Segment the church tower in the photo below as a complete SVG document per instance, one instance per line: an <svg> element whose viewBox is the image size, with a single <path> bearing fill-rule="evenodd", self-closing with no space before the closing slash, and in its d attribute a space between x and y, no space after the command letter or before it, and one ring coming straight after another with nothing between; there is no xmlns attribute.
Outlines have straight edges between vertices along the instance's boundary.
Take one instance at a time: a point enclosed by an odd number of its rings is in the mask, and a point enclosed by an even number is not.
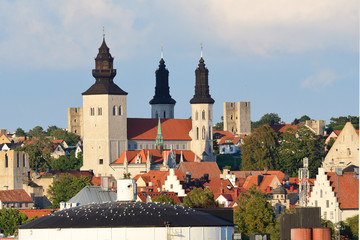
<svg viewBox="0 0 360 240"><path fill-rule="evenodd" d="M117 86L113 80L116 74L116 69L113 68L113 58L110 53L105 41L105 36L95 59L95 69L92 70L92 74L96 81L89 89L82 93L83 97L83 142L84 146L83 165L82 170L88 170L92 169L96 175L108 175L114 173L109 164L116 160L127 148L127 110L126 105L127 93Z"/></svg>
<svg viewBox="0 0 360 240"><path fill-rule="evenodd" d="M205 66L204 60L201 53L201 57L199 62L198 67L195 71L196 82L195 85L195 94L190 101L192 109L192 130L191 135L192 139L191 144L191 149L196 155L201 157L205 161L215 161L215 156L213 152L212 120L213 109L214 99L212 99L209 92L208 77L208 70Z"/></svg>
<svg viewBox="0 0 360 240"><path fill-rule="evenodd" d="M161 58L159 66L155 73L156 79L155 94L152 100L149 102L151 107L151 118L174 118L174 108L176 101L171 98L169 91L169 72L166 68L165 62L163 58L163 51L161 54Z"/></svg>

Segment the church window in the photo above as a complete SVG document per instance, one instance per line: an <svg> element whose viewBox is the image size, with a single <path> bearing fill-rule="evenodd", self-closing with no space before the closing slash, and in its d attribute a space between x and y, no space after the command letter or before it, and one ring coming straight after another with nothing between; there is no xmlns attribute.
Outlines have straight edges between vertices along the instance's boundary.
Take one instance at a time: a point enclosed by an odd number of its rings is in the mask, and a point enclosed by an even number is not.
<svg viewBox="0 0 360 240"><path fill-rule="evenodd" d="M118 111L118 115L121 116L122 114L122 110L121 106L119 106Z"/></svg>
<svg viewBox="0 0 360 240"><path fill-rule="evenodd" d="M101 116L102 114L102 108L100 106L98 109L98 115Z"/></svg>
<svg viewBox="0 0 360 240"><path fill-rule="evenodd" d="M205 127L203 127L202 130L202 138L204 141L206 136L205 131Z"/></svg>
<svg viewBox="0 0 360 240"><path fill-rule="evenodd" d="M113 116L117 115L116 114L116 108L117 107L113 106Z"/></svg>
<svg viewBox="0 0 360 240"><path fill-rule="evenodd" d="M9 155L5 154L5 168L9 167L8 166L8 156Z"/></svg>
<svg viewBox="0 0 360 240"><path fill-rule="evenodd" d="M205 111L203 109L202 114L202 120L205 120Z"/></svg>
<svg viewBox="0 0 360 240"><path fill-rule="evenodd" d="M199 137L199 128L197 128L196 131L196 138L198 141Z"/></svg>
<svg viewBox="0 0 360 240"><path fill-rule="evenodd" d="M19 168L20 164L20 163L19 160L20 162L19 156L19 152L17 152L17 168Z"/></svg>
<svg viewBox="0 0 360 240"><path fill-rule="evenodd" d="M134 149L137 149L137 143L134 143Z"/></svg>
<svg viewBox="0 0 360 240"><path fill-rule="evenodd" d="M183 149L186 149L185 144L183 144Z"/></svg>
<svg viewBox="0 0 360 240"><path fill-rule="evenodd" d="M231 114L230 119L233 120L233 115L232 116Z"/></svg>
<svg viewBox="0 0 360 240"><path fill-rule="evenodd" d="M102 165L103 163L103 159L99 159L99 164Z"/></svg>
<svg viewBox="0 0 360 240"><path fill-rule="evenodd" d="M195 120L198 120L198 112L196 110L195 116Z"/></svg>
<svg viewBox="0 0 360 240"><path fill-rule="evenodd" d="M25 167L25 154L23 154L23 167Z"/></svg>
<svg viewBox="0 0 360 240"><path fill-rule="evenodd" d="M158 116L158 112L155 113L155 118L156 118L160 117Z"/></svg>
<svg viewBox="0 0 360 240"><path fill-rule="evenodd" d="M90 116L94 116L95 114L95 109L94 108L90 108Z"/></svg>
<svg viewBox="0 0 360 240"><path fill-rule="evenodd" d="M323 193L321 188L320 193L320 197L322 198L323 197Z"/></svg>
<svg viewBox="0 0 360 240"><path fill-rule="evenodd" d="M164 113L164 116L162 117L166 118L166 112L164 111L163 115Z"/></svg>

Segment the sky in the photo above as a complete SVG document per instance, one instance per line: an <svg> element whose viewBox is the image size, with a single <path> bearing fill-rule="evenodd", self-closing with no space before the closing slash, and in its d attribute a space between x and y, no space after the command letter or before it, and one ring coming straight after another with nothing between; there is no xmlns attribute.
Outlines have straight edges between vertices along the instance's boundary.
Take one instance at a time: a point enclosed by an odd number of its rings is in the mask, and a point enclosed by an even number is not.
<svg viewBox="0 0 360 240"><path fill-rule="evenodd" d="M214 123L219 122L223 113L222 102L251 101L251 121L258 121L265 113L277 113L285 123L289 123L305 114L316 120L325 120L328 124L331 117L359 115L359 6L357 0L304 0L300 1L270 0L196 0L192 1L130 0L121 1L111 0L64 0L60 1L42 0L1 0L0 5L0 75L2 109L0 120L0 128L15 131L19 126L27 131L40 124L45 130L50 125L67 128L67 107L82 107L82 93L96 81L90 73L95 66L94 59L102 42L103 26L106 41L114 58L114 68L118 69L114 82L128 93L127 102L128 117L151 117L149 102L154 95L155 73L160 60L161 50L160 44L164 45L164 59L169 72L170 95L177 101L175 107L175 118L189 118L191 114L190 100L194 94L195 73L200 57L200 43L203 43L203 56L209 72L210 93L215 100L214 109Z"/></svg>

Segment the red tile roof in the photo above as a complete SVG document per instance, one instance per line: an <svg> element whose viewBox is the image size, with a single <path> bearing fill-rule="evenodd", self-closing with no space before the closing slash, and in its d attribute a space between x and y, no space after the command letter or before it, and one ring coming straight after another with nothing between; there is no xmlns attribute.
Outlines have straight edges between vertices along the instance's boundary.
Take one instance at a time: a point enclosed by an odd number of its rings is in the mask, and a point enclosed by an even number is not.
<svg viewBox="0 0 360 240"><path fill-rule="evenodd" d="M232 197L232 199L237 199L238 195L239 197L240 192L244 191L244 189L242 188L237 187L233 187L231 183L228 179L212 178L213 179L209 179L209 181L203 183L204 188L208 188L213 192L214 196L215 200L216 199L222 194L230 194Z"/></svg>
<svg viewBox="0 0 360 240"><path fill-rule="evenodd" d="M271 126L270 126L274 131L279 132L286 132L290 129L297 131L298 128L304 126L304 123L300 123L296 125L281 123L283 124L279 124Z"/></svg>
<svg viewBox="0 0 360 240"><path fill-rule="evenodd" d="M220 170L216 162L181 162L178 168L180 169L184 172L191 172L191 178L199 178L203 177L205 173L209 174L209 178L220 178Z"/></svg>
<svg viewBox="0 0 360 240"><path fill-rule="evenodd" d="M57 209L19 209L20 212L24 212L28 218L29 219L33 218L34 216L38 216L39 218L43 216L45 216L49 214L53 211L57 211Z"/></svg>
<svg viewBox="0 0 360 240"><path fill-rule="evenodd" d="M136 118L127 118L127 136L129 140L155 140L157 135L158 119ZM161 119L161 125L162 133L164 140L191 140L189 133L192 128L192 119Z"/></svg>
<svg viewBox="0 0 360 240"><path fill-rule="evenodd" d="M175 158L177 163L179 163L181 158L181 153L183 156L183 161L186 162L193 162L195 159L195 155L192 151L188 150L164 150L162 154L156 149L145 149L141 150L130 150L123 152L119 158L111 164L123 164L125 160L125 156L126 154L127 162L130 164L135 163L136 161L137 156L141 157L141 163L146 163L148 154L149 154L150 159L151 163L162 163L164 159L164 156L168 157L168 156L171 152L176 155ZM196 156L197 160L201 161L200 160L200 157Z"/></svg>
<svg viewBox="0 0 360 240"><path fill-rule="evenodd" d="M359 209L359 180L354 178L355 173L353 172L344 172L342 176L338 176L335 172L330 172L326 173L330 182L331 187L332 187L336 197L338 198L338 201L341 209Z"/></svg>
<svg viewBox="0 0 360 240"><path fill-rule="evenodd" d="M285 176L285 175L282 171L274 170L268 170L266 174L267 175L275 175L277 176L279 181L282 182L282 180ZM264 171L260 171L262 175L263 173L264 175Z"/></svg>
<svg viewBox="0 0 360 240"><path fill-rule="evenodd" d="M158 189L162 190L162 187L165 183L165 181L170 171L150 170L150 171L144 174L140 174L136 175L133 179L137 180L136 181L141 177L147 185L147 186L151 185L148 183L152 182L153 184L153 188L156 192ZM182 181L183 183L185 176L185 174L180 170L175 170L175 174L181 183Z"/></svg>
<svg viewBox="0 0 360 240"><path fill-rule="evenodd" d="M262 174L263 178L261 182L259 187L258 184L258 176L248 176L244 184L243 183L243 188L247 189L247 190L251 188L254 184L258 190L259 189L264 193L271 193L272 191L271 187L270 186L271 182L276 178L278 179L276 175L263 175Z"/></svg>
<svg viewBox="0 0 360 240"><path fill-rule="evenodd" d="M0 201L2 201L4 203L23 202L33 202L32 198L27 194L25 190L21 189L22 190L1 190L0 193Z"/></svg>

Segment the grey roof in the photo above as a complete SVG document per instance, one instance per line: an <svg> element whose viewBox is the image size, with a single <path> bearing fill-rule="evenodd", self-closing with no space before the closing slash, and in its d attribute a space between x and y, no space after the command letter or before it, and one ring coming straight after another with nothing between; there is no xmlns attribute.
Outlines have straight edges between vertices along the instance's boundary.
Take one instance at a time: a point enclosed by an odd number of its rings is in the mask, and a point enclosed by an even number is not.
<svg viewBox="0 0 360 240"><path fill-rule="evenodd" d="M108 202L110 203L92 204L62 210L40 218L19 227L21 229L34 229L57 228L92 228L131 227L164 227L167 225L174 227L207 226L234 226L233 223L209 214L181 206L176 206L160 203L126 202Z"/></svg>
<svg viewBox="0 0 360 240"><path fill-rule="evenodd" d="M85 186L81 191L68 201L68 203L78 203L81 205L85 205L93 203L97 203L112 202L116 201L116 196L117 198L115 191L111 190L104 190L99 186Z"/></svg>

